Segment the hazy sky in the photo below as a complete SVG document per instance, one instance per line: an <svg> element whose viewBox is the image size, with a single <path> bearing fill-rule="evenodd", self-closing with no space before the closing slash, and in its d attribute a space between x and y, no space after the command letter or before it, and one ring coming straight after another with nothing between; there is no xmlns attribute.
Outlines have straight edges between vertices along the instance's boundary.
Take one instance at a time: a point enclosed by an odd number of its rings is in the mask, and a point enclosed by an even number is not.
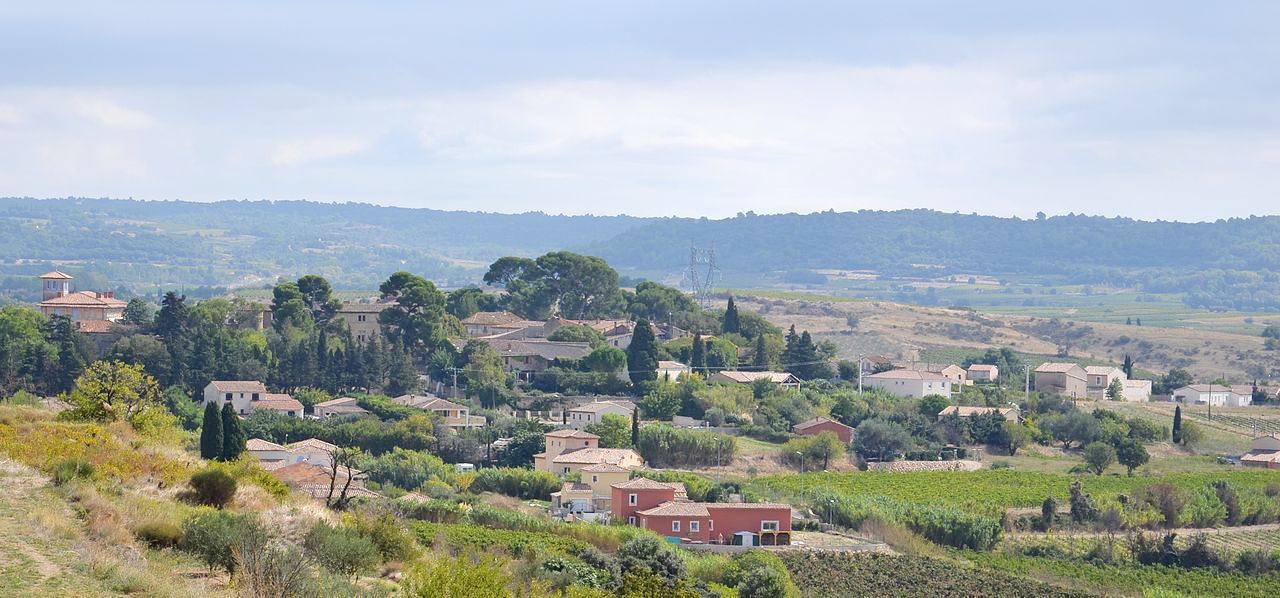
<svg viewBox="0 0 1280 598"><path fill-rule="evenodd" d="M0 14L0 195L124 197L155 199L303 199L473 210L728 217L734 213L913 208L1028 216L1037 211L1193 220L1280 212L1280 4L1265 2L710 2L285 2L10 2Z"/></svg>

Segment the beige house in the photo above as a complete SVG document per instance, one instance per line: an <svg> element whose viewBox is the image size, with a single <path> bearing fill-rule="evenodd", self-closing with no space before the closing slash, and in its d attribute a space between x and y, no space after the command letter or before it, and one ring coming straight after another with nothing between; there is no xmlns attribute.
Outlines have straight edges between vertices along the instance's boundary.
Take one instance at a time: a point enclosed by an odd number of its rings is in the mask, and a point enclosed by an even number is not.
<svg viewBox="0 0 1280 598"><path fill-rule="evenodd" d="M1034 369L1034 389L1038 392L1061 395L1073 398L1087 398L1087 374L1085 369L1075 363L1047 362Z"/></svg>
<svg viewBox="0 0 1280 598"><path fill-rule="evenodd" d="M268 393L264 385L257 381L212 381L204 388L201 406L203 407L211 402L221 409L224 403L230 402L235 412L242 416L248 415L253 409L253 404L262 400Z"/></svg>
<svg viewBox="0 0 1280 598"><path fill-rule="evenodd" d="M525 375L532 375L546 370L557 359L582 359L591 353L592 349L588 342L561 342L538 339L512 340L496 338L484 338L483 341L490 345L503 360L504 366L510 371L517 371Z"/></svg>
<svg viewBox="0 0 1280 598"><path fill-rule="evenodd" d="M784 387L796 387L800 386L800 380L795 376L786 372L780 372L762 371L758 372L740 371L720 371L710 376L708 380L712 382L718 382L750 385L759 380L765 380Z"/></svg>
<svg viewBox="0 0 1280 598"><path fill-rule="evenodd" d="M348 397L342 397L319 403L313 406L313 414L317 417L323 419L340 416L353 415L359 415L369 413L364 408L360 407L356 398Z"/></svg>
<svg viewBox="0 0 1280 598"><path fill-rule="evenodd" d="M968 379L972 381L985 383L998 381L999 376L999 369L997 365L983 364L972 364L966 370Z"/></svg>
<svg viewBox="0 0 1280 598"><path fill-rule="evenodd" d="M1255 438L1252 443L1251 449L1241 457L1241 464L1245 466L1272 469L1280 469L1280 435L1274 433Z"/></svg>
<svg viewBox="0 0 1280 598"><path fill-rule="evenodd" d="M111 291L71 291L70 284L72 277L59 271L51 271L40 276L42 283L42 300L39 307L44 316L60 315L67 317L76 322L115 322L123 319L123 313L127 303L114 297Z"/></svg>
<svg viewBox="0 0 1280 598"><path fill-rule="evenodd" d="M343 302L335 314L336 318L342 320L349 328L353 338L359 343L367 343L382 332L378 320L381 313L387 309L396 305L396 302Z"/></svg>
<svg viewBox="0 0 1280 598"><path fill-rule="evenodd" d="M1130 402L1149 402L1152 391L1152 381L1148 380L1123 380L1123 400Z"/></svg>
<svg viewBox="0 0 1280 598"><path fill-rule="evenodd" d="M299 401L295 399L288 394L280 393L267 393L258 401L250 403L250 413L261 411L271 411L287 417L302 418L304 414L304 405Z"/></svg>
<svg viewBox="0 0 1280 598"><path fill-rule="evenodd" d="M433 412L440 416L447 426L456 430L472 428L484 428L488 423L484 416L471 416L469 407L430 395L411 395L407 394L391 399L398 404Z"/></svg>
<svg viewBox="0 0 1280 598"><path fill-rule="evenodd" d="M950 380L953 389L968 384L968 378L966 369L954 364L950 364L943 366L930 366L923 369L926 371L938 373Z"/></svg>
<svg viewBox="0 0 1280 598"><path fill-rule="evenodd" d="M619 415L630 421L636 408L635 404L626 400L612 400L608 401L595 401L577 406L566 410L566 424L574 429L582 429L592 424L602 421L603 416L607 414Z"/></svg>
<svg viewBox="0 0 1280 598"><path fill-rule="evenodd" d="M462 320L467 336L473 338L478 338L507 333L524 328L541 327L543 322L528 321L510 312L478 312Z"/></svg>
<svg viewBox="0 0 1280 598"><path fill-rule="evenodd" d="M258 438L254 438L246 440L246 451L255 457L264 464L276 464L285 465L295 462L295 456L284 446ZM301 461L302 457L298 456L296 460Z"/></svg>
<svg viewBox="0 0 1280 598"><path fill-rule="evenodd" d="M612 449L598 448L599 436L578 430L556 430L545 434L546 450L534 456L534 465L536 469L562 474L581 472L587 467L604 464L613 465L629 471L643 466L643 459L633 449Z"/></svg>
<svg viewBox="0 0 1280 598"><path fill-rule="evenodd" d="M1106 391L1115 380L1126 381L1127 377L1121 369L1113 366L1085 366L1087 389L1088 394L1090 398L1101 400L1105 398Z"/></svg>
<svg viewBox="0 0 1280 598"><path fill-rule="evenodd" d="M310 438L285 445L289 452L299 460L325 468L331 468L333 455L340 449L336 445L314 438Z"/></svg>
<svg viewBox="0 0 1280 598"><path fill-rule="evenodd" d="M864 381L870 387L882 389L896 396L903 397L917 398L933 395L941 396L950 399L953 381L940 373L936 372L897 369L862 377Z"/></svg>
<svg viewBox="0 0 1280 598"><path fill-rule="evenodd" d="M552 508L578 513L604 513L610 511L612 495L611 486L628 480L631 469L608 463L601 463L581 467L581 482L574 483L566 482L560 492L551 494Z"/></svg>

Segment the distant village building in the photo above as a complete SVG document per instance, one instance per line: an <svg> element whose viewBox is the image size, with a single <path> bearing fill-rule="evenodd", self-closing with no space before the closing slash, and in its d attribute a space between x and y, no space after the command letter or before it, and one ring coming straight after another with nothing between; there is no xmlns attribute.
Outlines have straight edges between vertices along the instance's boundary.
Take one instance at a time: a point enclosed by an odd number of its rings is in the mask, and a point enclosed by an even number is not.
<svg viewBox="0 0 1280 598"><path fill-rule="evenodd" d="M657 368L657 379L664 380L678 381L681 375L691 373L691 367L677 361L659 360Z"/></svg>
<svg viewBox="0 0 1280 598"><path fill-rule="evenodd" d="M488 423L484 416L471 416L469 407L431 395L419 395L405 394L391 400L398 404L433 412L441 417L445 425L456 430L472 428L484 428Z"/></svg>
<svg viewBox="0 0 1280 598"><path fill-rule="evenodd" d="M588 342L558 342L539 339L513 340L482 338L503 360L504 367L510 371L516 371L526 377L545 371L557 359L575 360L584 358L593 350Z"/></svg>
<svg viewBox="0 0 1280 598"><path fill-rule="evenodd" d="M968 377L966 369L954 364L950 364L939 366L927 366L921 370L940 374L951 381L952 390L956 390L961 386L968 384Z"/></svg>
<svg viewBox="0 0 1280 598"><path fill-rule="evenodd" d="M395 306L396 302L343 302L335 313L335 317L348 325L353 338L361 344L370 341L381 333L379 318L380 314L387 309Z"/></svg>
<svg viewBox="0 0 1280 598"><path fill-rule="evenodd" d="M747 371L720 371L710 376L708 380L712 382L720 382L749 385L753 384L760 379L785 387L798 387L801 381L795 375L785 372L761 371L757 372Z"/></svg>
<svg viewBox="0 0 1280 598"><path fill-rule="evenodd" d="M266 387L260 381L212 381L204 387L202 406L212 402L220 409L224 403L230 402L237 414L244 416L249 414L252 409L252 404L263 399L267 393Z"/></svg>
<svg viewBox="0 0 1280 598"><path fill-rule="evenodd" d="M1153 384L1151 380L1126 380L1123 381L1123 400L1130 402L1146 402L1150 401Z"/></svg>
<svg viewBox="0 0 1280 598"><path fill-rule="evenodd" d="M577 472L581 472L587 467L604 464L614 465L629 470L633 470L643 466L643 458L632 449L611 449L599 447L599 436L578 430L556 430L545 434L545 451L534 456L534 468L562 475Z"/></svg>
<svg viewBox="0 0 1280 598"><path fill-rule="evenodd" d="M854 428L837 421L828 418L818 417L793 426L793 431L797 434L807 436L813 436L825 431L833 432L842 443L847 444L851 441L854 432Z"/></svg>
<svg viewBox="0 0 1280 598"><path fill-rule="evenodd" d="M359 415L369 413L364 408L360 407L356 398L348 397L342 397L319 403L313 406L313 414L320 419L324 419L332 417L352 415Z"/></svg>
<svg viewBox="0 0 1280 598"><path fill-rule="evenodd" d="M1034 389L1038 392L1061 395L1073 398L1088 398L1087 389L1088 385L1086 370L1077 364L1071 363L1048 362L1041 365L1034 370Z"/></svg>
<svg viewBox="0 0 1280 598"><path fill-rule="evenodd" d="M966 370L969 380L976 382L996 382L999 378L999 369L997 365L983 364L972 364Z"/></svg>
<svg viewBox="0 0 1280 598"><path fill-rule="evenodd" d="M950 399L952 391L952 380L940 373L923 371L898 369L883 372L863 377L864 382L871 387L880 389L899 397L919 398L925 396L936 395Z"/></svg>

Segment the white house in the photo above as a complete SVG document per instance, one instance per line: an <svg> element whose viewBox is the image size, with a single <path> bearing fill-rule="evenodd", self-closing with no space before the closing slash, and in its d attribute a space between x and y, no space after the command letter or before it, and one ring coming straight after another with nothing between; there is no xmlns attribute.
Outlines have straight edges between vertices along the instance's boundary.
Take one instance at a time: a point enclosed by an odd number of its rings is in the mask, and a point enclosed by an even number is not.
<svg viewBox="0 0 1280 598"><path fill-rule="evenodd" d="M303 440L286 445L295 462L304 461L311 464L326 468L332 467L332 455L338 450L338 446L313 438Z"/></svg>
<svg viewBox="0 0 1280 598"><path fill-rule="evenodd" d="M1174 401L1189 404L1193 404L1234 407L1247 406L1252 403L1252 387L1234 387L1226 385L1202 384L1196 384L1182 387L1175 390L1173 394ZM1247 392L1240 392L1247 388Z"/></svg>
<svg viewBox="0 0 1280 598"><path fill-rule="evenodd" d="M313 410L314 415L322 419L339 416L352 415L358 415L368 413L368 411L358 405L358 399L351 397L342 397L315 404Z"/></svg>
<svg viewBox="0 0 1280 598"><path fill-rule="evenodd" d="M1087 394L1089 398L1100 400L1106 398L1106 391L1115 380L1123 381L1128 379L1123 370L1113 366L1085 366Z"/></svg>
<svg viewBox="0 0 1280 598"><path fill-rule="evenodd" d="M784 387L796 387L800 386L800 380L795 376L787 372L753 371L720 371L710 376L708 380L712 382L724 382L749 385L753 384L758 380L765 380Z"/></svg>
<svg viewBox="0 0 1280 598"><path fill-rule="evenodd" d="M690 366L675 361L659 360L657 368L657 379L662 380L667 379L675 381L683 374L689 373L691 370Z"/></svg>
<svg viewBox="0 0 1280 598"><path fill-rule="evenodd" d="M914 370L891 370L863 377L863 381L869 386L882 389L896 396L917 398L932 395L939 395L949 399L952 391L952 380L940 373Z"/></svg>
<svg viewBox="0 0 1280 598"><path fill-rule="evenodd" d="M566 410L566 424L574 429L582 429L590 425L601 421L604 415L609 414L618 415L630 420L636 408L635 404L626 400L612 400L608 401L596 401L583 404Z"/></svg>
<svg viewBox="0 0 1280 598"><path fill-rule="evenodd" d="M202 407L211 402L221 409L224 403L230 402L237 414L244 416L249 414L253 409L253 404L264 399L268 393L264 385L257 381L211 381L204 389L204 397L201 405Z"/></svg>
<svg viewBox="0 0 1280 598"><path fill-rule="evenodd" d="M1130 402L1149 402L1152 391L1152 381L1148 380L1123 380L1123 400Z"/></svg>

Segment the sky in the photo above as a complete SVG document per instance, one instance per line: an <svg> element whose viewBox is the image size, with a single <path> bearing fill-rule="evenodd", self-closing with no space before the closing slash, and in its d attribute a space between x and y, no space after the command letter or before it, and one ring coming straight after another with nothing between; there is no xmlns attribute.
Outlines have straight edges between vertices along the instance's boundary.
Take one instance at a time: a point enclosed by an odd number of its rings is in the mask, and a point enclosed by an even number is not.
<svg viewBox="0 0 1280 598"><path fill-rule="evenodd" d="M1250 2L761 2L739 1L429 2L222 1L214 2L69 1L13 3L0 12L0 196L166 199L295 199L486 211L726 217L742 212L771 213L917 208L1008 216L1078 213L1189 221L1280 213L1280 3Z"/></svg>

